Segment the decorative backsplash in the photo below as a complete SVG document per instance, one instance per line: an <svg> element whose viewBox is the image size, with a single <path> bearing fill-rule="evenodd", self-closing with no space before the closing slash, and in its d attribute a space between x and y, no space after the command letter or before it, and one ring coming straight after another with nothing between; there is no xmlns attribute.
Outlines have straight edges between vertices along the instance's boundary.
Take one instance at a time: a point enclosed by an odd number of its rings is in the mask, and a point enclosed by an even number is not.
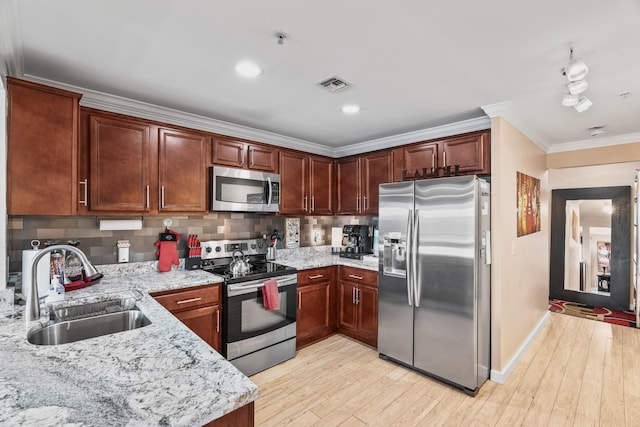
<svg viewBox="0 0 640 427"><path fill-rule="evenodd" d="M164 231L163 219L171 218L172 222L171 229L182 235L178 245L178 253L181 258L185 257L187 249L187 235L196 234L200 240L224 240L258 238L265 234L269 236L275 228L284 235L285 216L280 216L246 213L211 213L203 216L166 216L144 217L141 230L125 231L103 231L99 230L97 217L78 216L74 217L13 216L8 219L8 240L9 272L19 272L22 268L22 251L31 248L30 241L37 238L42 244L48 241L57 241L61 244L66 244L70 240L80 240L79 247L95 265L117 263L117 240L130 240L130 262L155 261L157 248L153 245L158 239L158 234ZM377 217L331 216L316 216L312 217L300 217L300 247L331 245L331 228L349 224L377 224Z"/></svg>

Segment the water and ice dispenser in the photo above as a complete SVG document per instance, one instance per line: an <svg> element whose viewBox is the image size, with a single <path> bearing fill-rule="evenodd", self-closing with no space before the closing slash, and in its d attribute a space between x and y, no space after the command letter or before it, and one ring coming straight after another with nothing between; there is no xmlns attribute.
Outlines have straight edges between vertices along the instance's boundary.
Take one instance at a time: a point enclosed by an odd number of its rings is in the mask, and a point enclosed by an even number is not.
<svg viewBox="0 0 640 427"><path fill-rule="evenodd" d="M407 251L406 239L402 237L400 233L390 233L382 237L383 243L383 274L391 276L402 277L406 277Z"/></svg>

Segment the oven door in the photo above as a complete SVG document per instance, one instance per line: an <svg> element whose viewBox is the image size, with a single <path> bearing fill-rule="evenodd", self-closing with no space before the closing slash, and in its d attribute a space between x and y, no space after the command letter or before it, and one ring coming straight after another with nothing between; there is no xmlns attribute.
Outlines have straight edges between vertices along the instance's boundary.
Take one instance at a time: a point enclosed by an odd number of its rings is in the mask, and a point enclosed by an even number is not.
<svg viewBox="0 0 640 427"><path fill-rule="evenodd" d="M279 299L279 310L265 310L264 305L262 287L266 279L226 285L226 294L224 316L224 328L223 339L226 344L248 340L283 328L290 329L292 324L295 331L297 292L297 275L290 275L275 277L278 283Z"/></svg>

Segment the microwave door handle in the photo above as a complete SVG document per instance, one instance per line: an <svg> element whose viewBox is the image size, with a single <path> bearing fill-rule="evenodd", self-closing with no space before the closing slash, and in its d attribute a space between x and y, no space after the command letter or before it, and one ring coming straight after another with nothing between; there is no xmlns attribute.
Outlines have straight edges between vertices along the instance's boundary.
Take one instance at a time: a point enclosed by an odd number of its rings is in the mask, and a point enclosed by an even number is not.
<svg viewBox="0 0 640 427"><path fill-rule="evenodd" d="M267 206L271 207L272 197L272 186L271 179L269 176L267 179L268 189L268 193Z"/></svg>

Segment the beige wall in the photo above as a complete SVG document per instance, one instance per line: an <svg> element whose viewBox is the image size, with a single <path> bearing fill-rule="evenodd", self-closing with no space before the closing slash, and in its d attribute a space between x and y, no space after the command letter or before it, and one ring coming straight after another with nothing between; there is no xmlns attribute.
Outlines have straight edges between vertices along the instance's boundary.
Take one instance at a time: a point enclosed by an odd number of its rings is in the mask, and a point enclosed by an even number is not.
<svg viewBox="0 0 640 427"><path fill-rule="evenodd" d="M634 161L640 161L640 142L597 148L547 154L547 169L567 168L580 166L601 165Z"/></svg>
<svg viewBox="0 0 640 427"><path fill-rule="evenodd" d="M516 356L520 348L546 314L548 307L549 237L548 205L549 201L548 178L546 167L546 153L527 138L502 117L492 118L491 152L492 166L492 242L493 253L492 284L492 370L502 372L508 369L510 361ZM516 171L541 179L541 231L521 237L516 237Z"/></svg>

